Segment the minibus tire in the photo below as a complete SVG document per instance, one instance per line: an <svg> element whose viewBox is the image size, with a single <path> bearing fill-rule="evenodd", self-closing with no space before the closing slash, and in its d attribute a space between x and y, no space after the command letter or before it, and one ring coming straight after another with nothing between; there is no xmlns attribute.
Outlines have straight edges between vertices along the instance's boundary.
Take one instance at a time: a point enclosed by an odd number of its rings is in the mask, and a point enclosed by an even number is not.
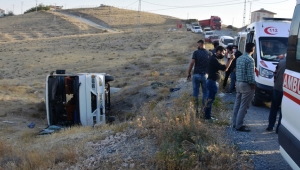
<svg viewBox="0 0 300 170"><path fill-rule="evenodd" d="M114 80L114 77L110 75L105 75L105 82L109 82Z"/></svg>
<svg viewBox="0 0 300 170"><path fill-rule="evenodd" d="M254 94L254 95L251 102L253 106L261 106L262 105L262 101L256 97L256 94Z"/></svg>

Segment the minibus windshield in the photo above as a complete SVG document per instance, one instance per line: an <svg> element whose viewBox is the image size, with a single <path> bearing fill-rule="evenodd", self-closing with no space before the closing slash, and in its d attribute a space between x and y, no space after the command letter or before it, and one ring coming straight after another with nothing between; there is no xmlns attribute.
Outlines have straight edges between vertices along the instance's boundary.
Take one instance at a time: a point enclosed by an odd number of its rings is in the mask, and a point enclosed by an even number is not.
<svg viewBox="0 0 300 170"><path fill-rule="evenodd" d="M269 61L277 61L277 62L285 56L287 49L287 47L288 37L263 37L259 38L259 47L261 58L262 60Z"/></svg>

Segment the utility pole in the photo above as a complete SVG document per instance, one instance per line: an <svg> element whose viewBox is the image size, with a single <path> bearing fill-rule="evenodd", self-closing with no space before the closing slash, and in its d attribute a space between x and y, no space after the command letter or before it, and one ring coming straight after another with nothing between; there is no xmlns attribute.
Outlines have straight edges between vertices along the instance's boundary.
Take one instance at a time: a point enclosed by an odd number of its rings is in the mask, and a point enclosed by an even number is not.
<svg viewBox="0 0 300 170"><path fill-rule="evenodd" d="M21 2L21 14L23 14L23 2Z"/></svg>
<svg viewBox="0 0 300 170"><path fill-rule="evenodd" d="M246 12L246 0L244 2L244 8L243 21L243 26L245 26Z"/></svg>
<svg viewBox="0 0 300 170"><path fill-rule="evenodd" d="M37 12L37 0L36 1L36 14Z"/></svg>
<svg viewBox="0 0 300 170"><path fill-rule="evenodd" d="M249 0L248 2L250 2L250 6L249 17L249 24L251 24L251 11L252 5L252 1Z"/></svg>
<svg viewBox="0 0 300 170"><path fill-rule="evenodd" d="M234 18L233 16L232 25L233 27L234 22Z"/></svg>
<svg viewBox="0 0 300 170"><path fill-rule="evenodd" d="M14 4L13 6L13 14L14 12Z"/></svg>
<svg viewBox="0 0 300 170"><path fill-rule="evenodd" d="M109 16L108 23L110 29L110 20L111 10L111 6L109 6Z"/></svg>
<svg viewBox="0 0 300 170"><path fill-rule="evenodd" d="M140 33L140 21L141 7L141 0L139 0L138 11L137 25L137 32Z"/></svg>

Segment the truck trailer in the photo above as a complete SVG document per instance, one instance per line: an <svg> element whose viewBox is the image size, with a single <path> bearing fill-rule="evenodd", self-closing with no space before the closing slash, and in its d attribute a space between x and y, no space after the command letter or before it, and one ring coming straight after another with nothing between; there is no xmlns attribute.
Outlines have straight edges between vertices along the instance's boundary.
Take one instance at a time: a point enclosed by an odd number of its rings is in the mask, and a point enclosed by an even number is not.
<svg viewBox="0 0 300 170"><path fill-rule="evenodd" d="M206 27L210 27L213 30L220 30L222 26L221 25L221 18L217 16L211 16L210 19L203 20L199 20L199 24L200 24L202 28Z"/></svg>

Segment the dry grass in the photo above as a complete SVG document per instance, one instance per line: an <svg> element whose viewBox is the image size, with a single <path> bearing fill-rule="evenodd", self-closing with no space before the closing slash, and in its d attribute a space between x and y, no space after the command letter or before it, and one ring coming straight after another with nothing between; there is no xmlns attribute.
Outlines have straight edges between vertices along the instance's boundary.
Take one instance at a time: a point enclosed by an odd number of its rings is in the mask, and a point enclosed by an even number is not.
<svg viewBox="0 0 300 170"><path fill-rule="evenodd" d="M86 127L75 127L68 129L66 129L52 135L46 136L38 136L36 130L29 130L23 131L20 136L20 140L16 141L12 144L7 144L7 142L2 140L0 142L0 167L6 169L22 169L26 170L33 169L46 169L52 167L59 167L60 162L66 165L70 165L76 163L80 157L90 154L87 149L86 143L92 141L98 141L104 139L106 136L111 134L111 129L119 129L119 131L123 131L117 126L108 126L106 125L101 127L96 128Z"/></svg>
<svg viewBox="0 0 300 170"><path fill-rule="evenodd" d="M112 134L125 131L129 128L138 128L140 138L151 135L156 137L155 141L160 150L154 159L148 160L150 167L144 167L135 166L135 169L185 169L189 168L208 169L240 169L247 168L248 163L243 163L237 156L236 149L232 147L222 138L213 135L224 132L227 115L221 110L217 116L224 118L221 123L213 124L206 123L195 119L195 113L190 104L192 99L187 95L183 96L172 103L173 108L165 103L170 97L170 88L174 88L178 79L186 76L187 65L192 51L196 49L196 44L190 42L197 42L199 37L183 31L167 32L169 28L175 27L176 21L172 17L160 16L154 14L142 13L142 25L141 34L134 34L136 11L124 10L113 8L111 12L111 27L126 31L115 34L103 34L90 27L64 16L57 14L56 19L56 26L53 22L53 14L44 12L26 14L23 18L19 16L12 17L13 20L1 19L1 32L0 36L1 46L0 66L1 70L0 85L0 119L12 121L13 125L0 122L0 169L62 169L81 161L93 152L86 147L87 142L96 142L103 139ZM112 114L122 118L123 122L116 122L112 125L105 125L97 128L85 127L73 127L48 136L37 136L38 131L47 126L44 101L45 75L57 69L66 69L68 73L89 72L105 72L115 76L115 81L111 82L112 87L123 87L119 93L112 95ZM106 16L108 8L102 9L79 9L77 13L84 13L103 22L108 22ZM114 162L109 162L101 167L117 167L123 160L119 158ZM29 122L35 122L36 126L33 130L26 127ZM152 83L163 84L155 88L151 87ZM223 108L216 99L216 107ZM240 164L240 168L237 168L236 164ZM207 49L212 48L207 45Z"/></svg>
<svg viewBox="0 0 300 170"><path fill-rule="evenodd" d="M224 133L225 128L224 126L220 126L214 123L209 123L199 120L196 116L193 104L193 99L186 95L179 98L180 102L175 101L175 106L170 108L166 107L164 102L157 103L155 102L150 102L144 106L144 113L138 119L137 117L136 126L141 129L148 129L148 135L155 135L157 144L159 147L159 152L156 156L155 164L157 165L157 169L249 169L253 168L251 163L247 157L244 157L238 154L237 148L229 144L224 137L220 137L219 133Z"/></svg>
<svg viewBox="0 0 300 170"><path fill-rule="evenodd" d="M82 17L87 18L97 23L101 23L102 25L106 25L114 29L128 31L136 31L137 17L138 16L137 11L133 10L119 9L120 8L110 7L98 7L100 8L86 9L64 10L64 12L67 12L77 16L82 15ZM155 14L146 12L141 12L140 17L141 29L146 29L153 28L153 26L171 24L175 25L177 21L177 19L172 17L160 15Z"/></svg>

